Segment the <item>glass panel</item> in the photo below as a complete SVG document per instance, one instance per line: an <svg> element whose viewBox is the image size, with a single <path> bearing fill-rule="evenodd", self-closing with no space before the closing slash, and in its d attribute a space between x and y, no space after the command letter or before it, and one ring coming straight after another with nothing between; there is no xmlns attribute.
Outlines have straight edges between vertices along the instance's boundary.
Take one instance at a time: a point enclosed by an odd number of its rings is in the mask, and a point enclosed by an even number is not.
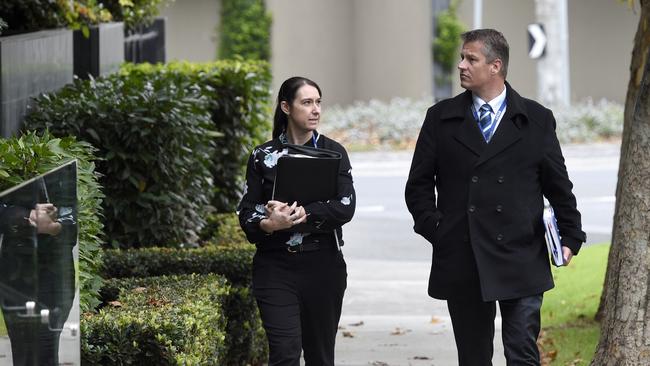
<svg viewBox="0 0 650 366"><path fill-rule="evenodd" d="M76 161L73 161L0 194L0 307L3 318L0 322L0 365L79 365L79 301L76 270L78 261L77 222Z"/></svg>

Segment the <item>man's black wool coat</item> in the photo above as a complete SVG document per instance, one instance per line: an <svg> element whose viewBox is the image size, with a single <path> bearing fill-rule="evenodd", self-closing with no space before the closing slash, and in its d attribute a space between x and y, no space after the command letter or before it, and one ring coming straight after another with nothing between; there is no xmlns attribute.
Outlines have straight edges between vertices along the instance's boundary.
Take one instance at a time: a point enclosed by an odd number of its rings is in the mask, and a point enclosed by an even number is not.
<svg viewBox="0 0 650 366"><path fill-rule="evenodd" d="M433 244L433 257L429 285L429 295L439 299L460 298L480 292L484 301L511 299L541 293L554 287L544 237L544 230L542 222L543 196L547 198L555 210L563 245L568 246L576 255L586 235L581 229L581 219L555 131L556 123L551 111L531 100L522 97L506 83L506 111L490 142L486 144L471 110L472 94L467 91L453 98L439 102L428 110L416 146L405 193L407 206L414 219L414 230Z"/></svg>

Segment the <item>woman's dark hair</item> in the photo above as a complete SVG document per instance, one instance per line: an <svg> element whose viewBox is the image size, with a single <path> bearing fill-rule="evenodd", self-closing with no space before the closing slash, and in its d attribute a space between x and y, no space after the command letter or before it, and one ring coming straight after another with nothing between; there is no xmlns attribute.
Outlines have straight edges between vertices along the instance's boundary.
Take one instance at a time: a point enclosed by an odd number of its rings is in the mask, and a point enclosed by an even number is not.
<svg viewBox="0 0 650 366"><path fill-rule="evenodd" d="M287 115L281 110L281 102L286 102L291 105L299 88L306 84L315 87L318 91L319 95L322 96L321 88L313 81L304 77L295 76L288 79L283 82L279 90L278 94L276 107L274 115L274 119L272 137L275 138L279 137L282 132L286 130L288 122Z"/></svg>

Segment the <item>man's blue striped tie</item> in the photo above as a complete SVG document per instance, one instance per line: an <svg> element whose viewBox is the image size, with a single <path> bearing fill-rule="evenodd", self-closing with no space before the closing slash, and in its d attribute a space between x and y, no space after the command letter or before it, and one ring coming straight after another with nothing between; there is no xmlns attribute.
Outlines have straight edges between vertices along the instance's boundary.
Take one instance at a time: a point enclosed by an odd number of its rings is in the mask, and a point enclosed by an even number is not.
<svg viewBox="0 0 650 366"><path fill-rule="evenodd" d="M492 124L492 117L491 115L492 109L490 105L486 103L481 106L479 110L479 119L478 123L482 133L486 141L488 143L490 139L490 135Z"/></svg>

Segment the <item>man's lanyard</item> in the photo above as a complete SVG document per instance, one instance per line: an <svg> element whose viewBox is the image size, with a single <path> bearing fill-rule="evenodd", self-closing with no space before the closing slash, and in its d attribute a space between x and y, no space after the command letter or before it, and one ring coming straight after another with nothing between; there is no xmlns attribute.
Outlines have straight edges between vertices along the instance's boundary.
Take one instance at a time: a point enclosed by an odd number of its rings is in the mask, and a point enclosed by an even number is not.
<svg viewBox="0 0 650 366"><path fill-rule="evenodd" d="M506 100L505 98L495 115L494 120L494 121L491 125L488 136L491 138L495 130L500 117L504 110L506 106ZM470 107L475 118L477 122L477 124L479 120L477 112L473 107L473 105Z"/></svg>

